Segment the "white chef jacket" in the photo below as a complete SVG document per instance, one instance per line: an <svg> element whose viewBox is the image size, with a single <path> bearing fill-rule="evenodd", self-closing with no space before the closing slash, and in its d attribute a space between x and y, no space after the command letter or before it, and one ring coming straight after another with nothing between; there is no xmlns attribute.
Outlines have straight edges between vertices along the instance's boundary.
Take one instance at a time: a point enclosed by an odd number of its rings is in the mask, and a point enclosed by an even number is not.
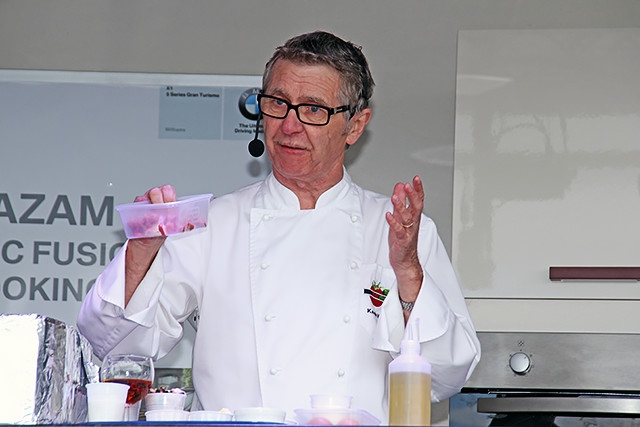
<svg viewBox="0 0 640 427"><path fill-rule="evenodd" d="M353 395L353 408L366 409L385 423L387 419L387 365L397 353L404 330L403 314L399 301L395 276L389 262L388 227L384 213L393 209L390 198L359 188L345 171L343 179L319 198L314 210L300 210L297 196L270 175L265 180L211 201L207 228L169 237L125 309L124 304L124 247L97 280L84 301L78 320L78 328L90 341L99 359L112 352L128 352L163 357L182 338L182 322L198 307L200 315L193 353L192 377L195 390L194 408L211 410L260 406L284 408L293 419L293 409L309 407L309 394L334 393ZM479 360L480 346L448 256L432 221L423 215L420 225L418 256L426 274L409 322L419 317L419 338L422 343L422 354L432 365L432 400L437 401L458 392ZM390 292L379 308L367 291L374 282Z"/></svg>

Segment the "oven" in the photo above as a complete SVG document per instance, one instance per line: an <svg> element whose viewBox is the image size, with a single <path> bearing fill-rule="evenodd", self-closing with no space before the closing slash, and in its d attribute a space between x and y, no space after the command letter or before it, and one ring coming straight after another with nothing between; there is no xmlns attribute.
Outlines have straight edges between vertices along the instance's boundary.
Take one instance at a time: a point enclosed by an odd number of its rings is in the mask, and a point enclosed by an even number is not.
<svg viewBox="0 0 640 427"><path fill-rule="evenodd" d="M461 392L449 399L450 412L449 424L456 427L505 426L567 427L628 426L640 426L640 335L629 334L480 332L478 336L482 346L482 360Z"/></svg>

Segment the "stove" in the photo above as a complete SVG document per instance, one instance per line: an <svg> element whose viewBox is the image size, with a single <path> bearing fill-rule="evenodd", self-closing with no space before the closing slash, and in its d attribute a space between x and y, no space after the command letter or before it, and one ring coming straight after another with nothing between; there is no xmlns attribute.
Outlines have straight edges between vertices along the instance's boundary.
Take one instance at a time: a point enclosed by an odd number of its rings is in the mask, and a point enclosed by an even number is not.
<svg viewBox="0 0 640 427"><path fill-rule="evenodd" d="M614 426L619 427L640 426L640 335L627 334L479 332L478 337L482 346L482 359L473 374L461 392L450 399L450 425L459 427L472 426L556 426L560 427L589 426Z"/></svg>

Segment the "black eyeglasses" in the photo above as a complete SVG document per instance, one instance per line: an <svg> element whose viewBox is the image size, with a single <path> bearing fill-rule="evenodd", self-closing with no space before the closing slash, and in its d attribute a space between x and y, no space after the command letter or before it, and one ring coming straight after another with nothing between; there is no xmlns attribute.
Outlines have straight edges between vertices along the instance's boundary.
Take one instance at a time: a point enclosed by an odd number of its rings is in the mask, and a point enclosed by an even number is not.
<svg viewBox="0 0 640 427"><path fill-rule="evenodd" d="M323 126L328 124L332 115L350 110L350 106L346 105L334 108L330 108L325 106L314 104L310 104L306 103L294 105L283 99L274 96L262 94L257 95L260 112L265 115L273 118L284 119L292 108L296 113L297 117L300 122L305 124L317 126Z"/></svg>

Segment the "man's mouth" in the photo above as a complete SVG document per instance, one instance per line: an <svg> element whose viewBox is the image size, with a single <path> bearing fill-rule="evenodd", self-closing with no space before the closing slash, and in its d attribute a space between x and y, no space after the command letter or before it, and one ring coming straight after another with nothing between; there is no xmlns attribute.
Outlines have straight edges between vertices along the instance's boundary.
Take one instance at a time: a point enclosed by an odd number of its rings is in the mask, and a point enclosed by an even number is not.
<svg viewBox="0 0 640 427"><path fill-rule="evenodd" d="M299 150L304 150L304 148L296 145L287 143L277 142L277 143L281 148L289 150L296 150L301 151Z"/></svg>

